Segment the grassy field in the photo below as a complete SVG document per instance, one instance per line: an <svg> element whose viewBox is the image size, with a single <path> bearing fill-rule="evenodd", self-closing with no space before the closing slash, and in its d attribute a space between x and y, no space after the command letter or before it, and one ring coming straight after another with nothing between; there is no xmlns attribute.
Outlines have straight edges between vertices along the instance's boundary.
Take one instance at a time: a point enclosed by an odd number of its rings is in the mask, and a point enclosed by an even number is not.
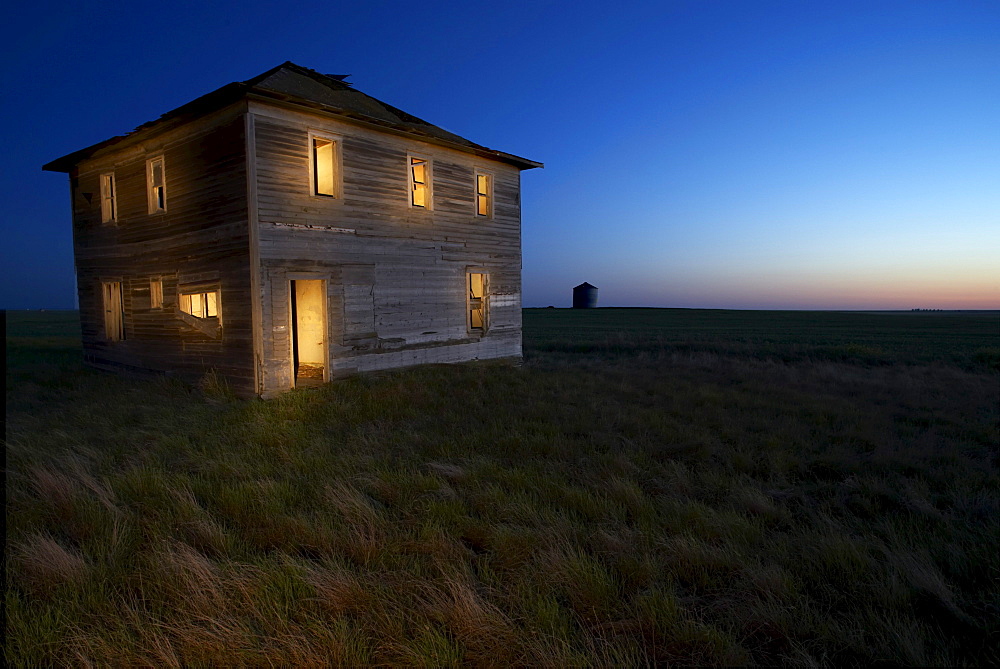
<svg viewBox="0 0 1000 669"><path fill-rule="evenodd" d="M525 310L525 364L440 366L355 378L267 401L237 399L211 374L196 388L167 379L131 380L83 369L74 313L9 313L7 331L6 534L6 663L19 666L62 664L387 665L838 665L842 664L975 665L1000 664L1000 315L994 313L831 313L613 309L583 311Z"/></svg>

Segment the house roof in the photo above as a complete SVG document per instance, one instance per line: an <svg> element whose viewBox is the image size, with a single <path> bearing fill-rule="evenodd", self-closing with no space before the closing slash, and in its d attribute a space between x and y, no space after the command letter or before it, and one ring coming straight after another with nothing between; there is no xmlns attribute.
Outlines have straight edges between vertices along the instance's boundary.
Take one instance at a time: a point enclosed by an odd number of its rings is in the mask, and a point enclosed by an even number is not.
<svg viewBox="0 0 1000 669"><path fill-rule="evenodd" d="M348 121L379 128L510 164L522 169L542 167L541 163L482 146L367 95L344 81L347 75L326 75L288 61L247 81L231 83L164 114L157 119L141 125L126 135L114 137L49 162L41 169L59 172L68 172L82 161L99 154L109 147L137 142L159 130L177 126L245 98L276 101L336 115Z"/></svg>

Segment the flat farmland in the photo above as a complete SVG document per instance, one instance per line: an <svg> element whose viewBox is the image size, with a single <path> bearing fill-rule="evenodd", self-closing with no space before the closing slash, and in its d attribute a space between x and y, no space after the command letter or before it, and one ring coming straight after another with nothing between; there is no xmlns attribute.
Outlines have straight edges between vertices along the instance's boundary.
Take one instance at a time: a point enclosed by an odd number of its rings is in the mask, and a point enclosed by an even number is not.
<svg viewBox="0 0 1000 669"><path fill-rule="evenodd" d="M715 352L787 361L838 360L873 364L943 363L968 367L1000 366L1000 311L911 312L835 312L610 308L591 310L553 309L525 309L524 347L527 353L566 352L665 350Z"/></svg>
<svg viewBox="0 0 1000 669"><path fill-rule="evenodd" d="M168 378L140 380L104 374L83 368L75 312L7 313L6 541L6 662L16 666L66 664L385 665L839 665L845 664L973 665L1000 664L1000 455L1000 312L772 312L650 309L526 309L524 313L524 363L435 366L355 378L265 401L237 398L211 373L194 387Z"/></svg>

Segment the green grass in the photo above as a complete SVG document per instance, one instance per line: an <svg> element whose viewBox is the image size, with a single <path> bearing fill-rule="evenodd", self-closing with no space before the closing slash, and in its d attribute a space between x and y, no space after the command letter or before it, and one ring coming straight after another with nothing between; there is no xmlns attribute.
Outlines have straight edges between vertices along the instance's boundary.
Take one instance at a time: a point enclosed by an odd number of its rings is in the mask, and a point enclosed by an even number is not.
<svg viewBox="0 0 1000 669"><path fill-rule="evenodd" d="M881 365L943 362L965 368L991 367L1000 371L1000 312L833 312L701 310L679 309L611 309L592 310L525 309L525 348L539 352L563 353L660 351L725 353L790 362L827 360Z"/></svg>
<svg viewBox="0 0 1000 669"><path fill-rule="evenodd" d="M8 313L5 661L18 666L62 664L609 665L845 664L976 665L1000 663L1000 530L998 314L886 314L603 309L594 311L525 310L525 366L487 364L429 367L351 379L267 401L235 399L216 377L194 388L169 379L133 380L83 368L74 313Z"/></svg>

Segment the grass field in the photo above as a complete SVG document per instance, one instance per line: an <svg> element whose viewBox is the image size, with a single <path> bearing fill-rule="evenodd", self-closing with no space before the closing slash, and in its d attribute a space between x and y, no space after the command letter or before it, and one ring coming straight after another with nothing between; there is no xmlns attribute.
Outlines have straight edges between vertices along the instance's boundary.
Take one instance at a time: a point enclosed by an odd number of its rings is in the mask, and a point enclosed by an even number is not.
<svg viewBox="0 0 1000 669"><path fill-rule="evenodd" d="M129 380L82 368L75 313L12 312L7 314L6 551L6 662L17 667L61 664L388 665L898 664L997 665L1000 653L1000 313L832 313L621 309L525 310L525 364L438 366L360 377L266 401L237 399L211 374L196 388L169 379Z"/></svg>

